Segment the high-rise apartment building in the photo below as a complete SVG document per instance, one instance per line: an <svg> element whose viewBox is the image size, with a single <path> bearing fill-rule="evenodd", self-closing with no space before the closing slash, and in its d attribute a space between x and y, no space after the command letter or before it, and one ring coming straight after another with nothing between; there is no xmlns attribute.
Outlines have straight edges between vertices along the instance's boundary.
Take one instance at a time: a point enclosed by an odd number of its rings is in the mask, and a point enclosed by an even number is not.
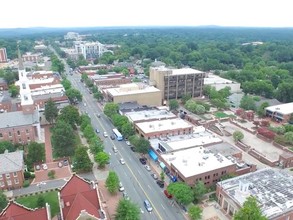
<svg viewBox="0 0 293 220"><path fill-rule="evenodd" d="M165 104L171 99L178 99L183 97L184 95L189 94L193 97L197 97L202 96L203 86L205 74L204 72L190 68L174 69L167 68L163 66L158 67L150 67L150 83L162 91L162 99L163 97L162 103Z"/></svg>
<svg viewBox="0 0 293 220"><path fill-rule="evenodd" d="M7 62L7 57L6 48L0 48L0 63L4 63Z"/></svg>

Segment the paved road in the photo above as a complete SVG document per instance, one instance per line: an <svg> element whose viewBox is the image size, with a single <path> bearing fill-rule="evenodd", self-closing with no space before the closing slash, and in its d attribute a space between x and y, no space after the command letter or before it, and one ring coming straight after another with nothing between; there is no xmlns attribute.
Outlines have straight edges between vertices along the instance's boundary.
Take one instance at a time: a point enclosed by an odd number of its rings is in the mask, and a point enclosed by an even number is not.
<svg viewBox="0 0 293 220"><path fill-rule="evenodd" d="M174 207L170 205L171 201L164 196L163 191L156 183L150 175L150 171L149 173L138 160L138 155L131 151L124 141L111 140L110 138L104 138L102 134L105 130L110 135L112 132L113 126L110 121L102 112L97 103L84 85L84 84L80 82L80 75L76 74L70 76L69 74L68 78L72 83L73 87L77 88L83 94L83 103L79 103L80 112L87 112L91 118L94 129L98 128L100 131L100 136L104 141L105 150L111 154L110 167L112 169L118 174L119 178L123 184L125 189L131 200L137 203L141 210L141 219L161 219L176 220L185 219L180 209L174 206ZM153 212L148 213L143 205L145 199L149 200L153 207ZM115 154L111 149L114 144L119 152ZM126 163L125 165L121 165L119 161L120 157L124 159ZM96 117L98 113L102 116L100 118ZM86 103L86 106L83 104Z"/></svg>

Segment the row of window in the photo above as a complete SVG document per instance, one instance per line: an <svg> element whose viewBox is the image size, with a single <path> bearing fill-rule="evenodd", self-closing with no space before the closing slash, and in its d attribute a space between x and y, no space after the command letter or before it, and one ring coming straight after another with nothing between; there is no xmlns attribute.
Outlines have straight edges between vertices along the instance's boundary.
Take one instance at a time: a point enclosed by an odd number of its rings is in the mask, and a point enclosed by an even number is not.
<svg viewBox="0 0 293 220"><path fill-rule="evenodd" d="M11 177L10 173L5 173L7 174L4 174L6 178L6 179L10 179L10 175ZM12 173L13 177L17 177L17 175L18 177L17 172L13 172L13 175ZM2 180L3 179L3 175L0 175L0 180Z"/></svg>
<svg viewBox="0 0 293 220"><path fill-rule="evenodd" d="M11 186L12 185L12 181L10 180L8 180L6 181L8 186ZM14 184L19 184L19 179L17 178L14 179ZM0 181L0 187L4 187L5 185L4 181Z"/></svg>
<svg viewBox="0 0 293 220"><path fill-rule="evenodd" d="M209 180L211 176L209 175L208 175L204 177L205 180ZM228 172L225 170L221 172L221 176L226 174ZM215 173L214 172L213 177L218 177L219 173ZM196 180L197 181L195 182L200 181L203 179L201 178L197 178ZM215 182L214 180L213 182Z"/></svg>
<svg viewBox="0 0 293 220"><path fill-rule="evenodd" d="M9 131L8 133L9 137L12 137L12 132ZM17 134L19 137L21 133L18 129ZM25 134L29 134L29 130L27 128L25 132L27 133ZM3 133L0 133L0 138L2 138L3 137Z"/></svg>

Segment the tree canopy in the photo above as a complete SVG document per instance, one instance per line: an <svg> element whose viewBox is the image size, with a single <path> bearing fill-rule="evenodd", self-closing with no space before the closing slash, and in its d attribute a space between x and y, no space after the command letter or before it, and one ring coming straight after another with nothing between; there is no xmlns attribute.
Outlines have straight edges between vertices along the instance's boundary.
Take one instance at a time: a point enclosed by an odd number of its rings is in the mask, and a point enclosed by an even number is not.
<svg viewBox="0 0 293 220"><path fill-rule="evenodd" d="M110 103L106 103L104 107L104 113L107 117L111 118L112 116L117 114L119 109L119 108L118 104L109 102Z"/></svg>
<svg viewBox="0 0 293 220"><path fill-rule="evenodd" d="M39 143L35 142L33 142L28 145L28 152L26 157L28 166L32 167L33 164L38 162L42 162L45 161L45 149L44 144Z"/></svg>
<svg viewBox="0 0 293 220"><path fill-rule="evenodd" d="M198 206L192 205L188 208L188 213L190 218L192 219L190 220L200 220L202 216L202 209Z"/></svg>
<svg viewBox="0 0 293 220"><path fill-rule="evenodd" d="M233 138L237 143L237 141L241 141L244 137L244 134L240 131L235 131L233 134Z"/></svg>
<svg viewBox="0 0 293 220"><path fill-rule="evenodd" d="M3 192L4 191L0 190L0 214L2 210L7 206L8 202L8 200L6 196Z"/></svg>
<svg viewBox="0 0 293 220"><path fill-rule="evenodd" d="M58 115L58 109L54 101L50 98L47 102L45 106L45 109L44 114L47 121L51 124L54 122Z"/></svg>
<svg viewBox="0 0 293 220"><path fill-rule="evenodd" d="M99 168L104 168L107 163L109 162L110 158L109 154L105 152L101 151L103 152L98 152L95 157L95 160L98 164Z"/></svg>
<svg viewBox="0 0 293 220"><path fill-rule="evenodd" d="M78 172L79 173L84 172L88 172L92 170L93 163L91 161L87 152L87 148L83 146L80 146L75 149L75 150L73 162L74 164L74 171Z"/></svg>
<svg viewBox="0 0 293 220"><path fill-rule="evenodd" d="M140 218L140 210L138 206L134 203L129 200L123 199L121 199L118 204L118 205L116 209L115 220L139 220Z"/></svg>
<svg viewBox="0 0 293 220"><path fill-rule="evenodd" d="M176 182L174 183L170 183L167 187L168 192L174 196L174 197L178 202L183 204L186 205L190 204L194 199L194 195L192 190L190 186L189 187L186 183L180 182Z"/></svg>
<svg viewBox="0 0 293 220"><path fill-rule="evenodd" d="M117 193L117 192L119 188L119 180L118 176L114 171L110 171L106 180L106 187L111 194L113 194Z"/></svg>

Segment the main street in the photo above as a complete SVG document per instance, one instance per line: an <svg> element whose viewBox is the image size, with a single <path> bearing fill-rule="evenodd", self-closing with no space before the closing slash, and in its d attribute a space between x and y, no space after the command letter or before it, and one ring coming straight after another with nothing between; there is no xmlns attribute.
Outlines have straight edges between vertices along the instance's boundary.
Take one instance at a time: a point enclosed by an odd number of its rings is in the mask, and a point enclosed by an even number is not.
<svg viewBox="0 0 293 220"><path fill-rule="evenodd" d="M179 208L171 205L171 200L167 199L163 193L163 189L160 188L150 174L138 160L138 154L133 153L124 141L111 140L110 137L104 138L103 133L105 130L109 135L113 134L112 129L114 128L110 121L102 112L97 102L89 92L84 84L80 80L80 75L75 73L66 77L71 81L72 85L82 93L83 97L83 102L79 104L80 111L84 113L87 112L91 119L94 129L99 129L101 138L103 139L105 151L111 155L110 168L116 172L126 191L129 196L141 209L141 219L158 219L162 220L165 219L176 220L185 219ZM143 204L144 199L148 199L152 205L153 209L152 213L147 212ZM116 154L112 150L113 145L117 147L118 151ZM119 159L122 158L125 160L125 165L120 164ZM101 114L101 118L97 118L97 114Z"/></svg>

